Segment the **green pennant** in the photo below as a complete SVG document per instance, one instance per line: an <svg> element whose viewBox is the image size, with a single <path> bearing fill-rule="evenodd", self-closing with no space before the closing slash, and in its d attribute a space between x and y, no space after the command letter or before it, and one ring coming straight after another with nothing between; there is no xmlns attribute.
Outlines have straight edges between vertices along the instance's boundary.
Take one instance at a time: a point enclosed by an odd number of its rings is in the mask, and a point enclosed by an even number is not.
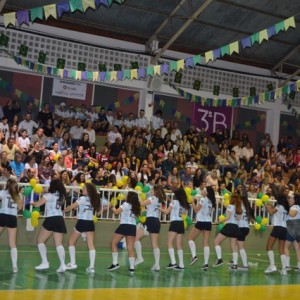
<svg viewBox="0 0 300 300"><path fill-rule="evenodd" d="M280 22L276 24L275 25L275 31L277 35L280 31L285 31L284 21Z"/></svg>
<svg viewBox="0 0 300 300"><path fill-rule="evenodd" d="M114 0L116 3L121 4L125 1L123 0Z"/></svg>
<svg viewBox="0 0 300 300"><path fill-rule="evenodd" d="M29 47L28 49L28 46L27 46L23 44L22 43L19 49L19 55L21 55L25 57L27 57Z"/></svg>
<svg viewBox="0 0 300 300"><path fill-rule="evenodd" d="M54 67L52 70L52 74L55 75L57 75L58 71L58 68Z"/></svg>
<svg viewBox="0 0 300 300"><path fill-rule="evenodd" d="M247 102L248 105L253 105L253 97L248 97Z"/></svg>
<svg viewBox="0 0 300 300"><path fill-rule="evenodd" d="M72 69L70 72L70 76L72 79L76 79L76 71Z"/></svg>
<svg viewBox="0 0 300 300"><path fill-rule="evenodd" d="M153 77L154 75L154 69L151 65L150 67L147 67L146 70L147 76L149 76Z"/></svg>
<svg viewBox="0 0 300 300"><path fill-rule="evenodd" d="M193 60L194 66L202 64L201 63L202 57L199 55L195 55L194 57L193 55Z"/></svg>
<svg viewBox="0 0 300 300"><path fill-rule="evenodd" d="M83 7L82 0L69 0L70 6L70 8L71 12L75 12L76 10L83 11Z"/></svg>
<svg viewBox="0 0 300 300"><path fill-rule="evenodd" d="M20 98L21 100L26 101L28 100L29 96L25 93L22 92Z"/></svg>
<svg viewBox="0 0 300 300"><path fill-rule="evenodd" d="M99 71L102 72L106 72L107 70L106 65L104 64L99 64Z"/></svg>
<svg viewBox="0 0 300 300"><path fill-rule="evenodd" d="M213 95L219 95L220 91L220 86L215 85L213 88Z"/></svg>
<svg viewBox="0 0 300 300"><path fill-rule="evenodd" d="M237 99L232 99L232 107L236 107L237 105Z"/></svg>
<svg viewBox="0 0 300 300"><path fill-rule="evenodd" d="M39 63L44 64L46 60L46 54L42 51L39 52L38 61Z"/></svg>
<svg viewBox="0 0 300 300"><path fill-rule="evenodd" d="M270 93L268 92L266 92L264 93L265 97L265 101L270 101Z"/></svg>
<svg viewBox="0 0 300 300"><path fill-rule="evenodd" d="M257 42L259 42L259 32L252 34L250 38L251 38L251 43L252 45Z"/></svg>
<svg viewBox="0 0 300 300"><path fill-rule="evenodd" d="M8 46L9 38L9 37L3 34L1 34L0 39L0 46L8 47L6 46Z"/></svg>
<svg viewBox="0 0 300 300"><path fill-rule="evenodd" d="M79 62L78 65L77 70L80 71L85 71L86 67L86 64L81 62Z"/></svg>
<svg viewBox="0 0 300 300"><path fill-rule="evenodd" d="M37 68L38 72L42 73L43 69L43 65L39 64L38 65L38 70Z"/></svg>
<svg viewBox="0 0 300 300"><path fill-rule="evenodd" d="M31 22L33 22L37 19L43 20L44 15L44 11L43 7L37 7L30 9L30 18Z"/></svg>
<svg viewBox="0 0 300 300"><path fill-rule="evenodd" d="M221 56L223 57L225 54L230 55L230 50L229 45L224 45L226 46L222 46L221 49Z"/></svg>
<svg viewBox="0 0 300 300"><path fill-rule="evenodd" d="M107 0L109 6L111 6L113 1L114 0Z"/></svg>
<svg viewBox="0 0 300 300"><path fill-rule="evenodd" d="M283 94L287 94L288 92L288 85L286 85L282 87L282 92Z"/></svg>
<svg viewBox="0 0 300 300"><path fill-rule="evenodd" d="M64 69L65 67L65 59L61 58L58 58L57 61L56 67L59 69Z"/></svg>
<svg viewBox="0 0 300 300"><path fill-rule="evenodd" d="M92 81L93 79L93 72L91 71L87 71L87 80Z"/></svg>
<svg viewBox="0 0 300 300"><path fill-rule="evenodd" d="M123 71L123 79L131 79L131 71L127 69Z"/></svg>
<svg viewBox="0 0 300 300"><path fill-rule="evenodd" d="M8 83L6 81L2 80L0 82L0 88L2 89L6 89L8 85Z"/></svg>
<svg viewBox="0 0 300 300"><path fill-rule="evenodd" d="M111 73L110 72L106 72L105 75L105 81L110 81Z"/></svg>
<svg viewBox="0 0 300 300"><path fill-rule="evenodd" d="M170 72L175 71L177 71L177 61L171 61L169 65L170 67Z"/></svg>

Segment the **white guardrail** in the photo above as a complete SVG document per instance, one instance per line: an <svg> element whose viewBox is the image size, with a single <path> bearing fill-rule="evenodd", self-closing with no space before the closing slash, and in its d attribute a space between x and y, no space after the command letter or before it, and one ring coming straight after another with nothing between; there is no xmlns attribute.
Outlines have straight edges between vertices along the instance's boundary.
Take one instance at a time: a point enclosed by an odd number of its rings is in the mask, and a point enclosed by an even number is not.
<svg viewBox="0 0 300 300"><path fill-rule="evenodd" d="M99 198L100 203L102 208L101 213L98 218L100 220L120 220L120 215L116 216L113 214L109 208L110 202L112 198L117 198L118 204L116 205L121 205L124 201L129 190L98 188ZM260 216L260 217L268 219L268 225L272 225L273 218L269 214L267 210L263 205L259 207L255 206L256 198L249 198L250 205L254 213L254 217ZM43 193L37 194L33 191L27 196L22 195L24 202L24 209L32 211L32 207L30 204L31 201L37 201L43 194L47 192L49 185L40 184L43 188ZM215 198L217 199L216 207L212 213L212 223L217 224L220 215L224 214L226 212L226 208L224 205L224 199L221 195ZM80 186L66 186L66 189L69 195L70 202L65 202L64 207L68 206L75 201L80 197ZM76 218L77 211L76 209L64 214L64 218ZM173 198L174 194L170 193L166 193L167 197L167 201L164 203L167 207ZM168 215L161 213L160 220L167 223L170 222ZM191 206L188 212L188 216L195 222L195 214ZM31 185L29 184L30 183L18 183L20 189ZM45 212L43 211L43 207L41 207L40 217L43 217ZM0 187L5 188L6 182L0 182ZM269 202L275 202L276 200L270 199ZM21 212L19 216L23 216ZM120 197L123 200L119 200ZM254 223L250 224L254 226Z"/></svg>

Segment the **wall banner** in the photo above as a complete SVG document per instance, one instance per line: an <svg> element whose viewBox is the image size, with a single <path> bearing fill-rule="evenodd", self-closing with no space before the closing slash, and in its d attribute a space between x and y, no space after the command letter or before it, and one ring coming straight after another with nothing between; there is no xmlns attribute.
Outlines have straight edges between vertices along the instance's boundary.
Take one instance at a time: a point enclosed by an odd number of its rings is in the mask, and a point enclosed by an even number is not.
<svg viewBox="0 0 300 300"><path fill-rule="evenodd" d="M86 98L86 93L87 85L86 83L78 82L74 82L56 79L55 80L54 78L53 83L52 95L55 96L68 98L81 100L85 100Z"/></svg>

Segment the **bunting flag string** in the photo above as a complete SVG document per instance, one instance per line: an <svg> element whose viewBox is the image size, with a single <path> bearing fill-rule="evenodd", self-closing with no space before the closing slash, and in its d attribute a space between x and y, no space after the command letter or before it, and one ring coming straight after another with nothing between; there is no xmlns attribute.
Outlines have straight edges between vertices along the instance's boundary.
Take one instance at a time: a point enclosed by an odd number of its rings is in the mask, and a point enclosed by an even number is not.
<svg viewBox="0 0 300 300"><path fill-rule="evenodd" d="M149 66L145 68L122 70L118 71L117 74L111 72L116 72L114 71L99 72L98 77L98 81L121 81L127 79L143 79L146 77L161 76L174 71L179 72L188 68L192 68L198 65L207 64L228 55L239 54L241 50L252 46L256 43L261 44L263 41L268 40L282 31L286 31L290 28L296 28L295 17L293 16L266 29L260 31L242 39L216 49L205 52L203 56L199 54L188 58L170 62L159 65ZM43 20L44 16L47 20L51 16L55 18L61 17L63 13L66 13L78 11L84 11L89 8L99 7L100 5L111 6L113 0L72 0L60 3L48 5L43 7L34 8L29 11L20 11L22 12L4 14L4 23L6 28L8 25L16 26L16 17L19 26L24 23L28 24L30 15L31 22L37 19L37 18ZM71 69L70 74L67 71L63 73L71 78L79 80L86 80L90 78L94 81L97 79L95 75L86 76L96 71L85 71L80 74ZM125 0L114 0L117 3L122 4ZM33 63L30 61L29 65Z"/></svg>
<svg viewBox="0 0 300 300"><path fill-rule="evenodd" d="M29 25L29 22L33 23L38 19L43 20L47 20L50 16L56 19L61 17L65 13L73 13L77 11L84 12L89 8L96 10L102 5L106 7L111 7L113 2L119 4L123 4L124 0L71 0L33 8L31 9L14 12L8 13L3 14L5 27L8 27L10 25L14 27L23 25L24 24Z"/></svg>
<svg viewBox="0 0 300 300"><path fill-rule="evenodd" d="M269 91L253 96L247 96L235 98L228 98L224 99L216 98L208 98L199 96L188 92L172 84L169 85L176 90L178 94L187 100L192 102L199 103L203 106L224 107L234 107L249 106L261 104L275 100L280 98L285 95L289 95L300 90L300 79L298 81L288 84L280 88L276 88L275 90ZM294 107L292 112L295 116L295 111L297 112Z"/></svg>

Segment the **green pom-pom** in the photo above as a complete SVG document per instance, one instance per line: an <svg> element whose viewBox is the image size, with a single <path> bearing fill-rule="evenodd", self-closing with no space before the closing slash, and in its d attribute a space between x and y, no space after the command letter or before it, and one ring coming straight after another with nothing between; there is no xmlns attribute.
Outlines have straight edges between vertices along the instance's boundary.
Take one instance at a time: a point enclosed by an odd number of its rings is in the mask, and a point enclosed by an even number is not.
<svg viewBox="0 0 300 300"><path fill-rule="evenodd" d="M221 224L218 224L217 229L219 233L223 228L225 225L223 223L219 223Z"/></svg>
<svg viewBox="0 0 300 300"><path fill-rule="evenodd" d="M260 216L256 216L255 221L256 223L261 224L262 221L262 217Z"/></svg>
<svg viewBox="0 0 300 300"><path fill-rule="evenodd" d="M148 186L144 186L142 189L143 194L144 193L148 193L150 190L150 186L146 185Z"/></svg>
<svg viewBox="0 0 300 300"><path fill-rule="evenodd" d="M192 219L188 216L186 218L187 225L192 225L193 223Z"/></svg>
<svg viewBox="0 0 300 300"><path fill-rule="evenodd" d="M28 210L23 210L22 214L24 218L25 217L27 219L31 218L31 212Z"/></svg>
<svg viewBox="0 0 300 300"><path fill-rule="evenodd" d="M143 187L143 183L142 182L138 182L136 186L138 186Z"/></svg>
<svg viewBox="0 0 300 300"><path fill-rule="evenodd" d="M24 188L23 193L24 196L29 196L31 193L33 189L33 187L32 186L28 186Z"/></svg>
<svg viewBox="0 0 300 300"><path fill-rule="evenodd" d="M261 225L260 231L263 232L267 231L266 230L266 226L262 224Z"/></svg>
<svg viewBox="0 0 300 300"><path fill-rule="evenodd" d="M193 189L191 192L191 196L195 196L197 193L197 191Z"/></svg>
<svg viewBox="0 0 300 300"><path fill-rule="evenodd" d="M262 191L261 193L260 191L257 195L258 200L259 199L262 199L263 195Z"/></svg>

